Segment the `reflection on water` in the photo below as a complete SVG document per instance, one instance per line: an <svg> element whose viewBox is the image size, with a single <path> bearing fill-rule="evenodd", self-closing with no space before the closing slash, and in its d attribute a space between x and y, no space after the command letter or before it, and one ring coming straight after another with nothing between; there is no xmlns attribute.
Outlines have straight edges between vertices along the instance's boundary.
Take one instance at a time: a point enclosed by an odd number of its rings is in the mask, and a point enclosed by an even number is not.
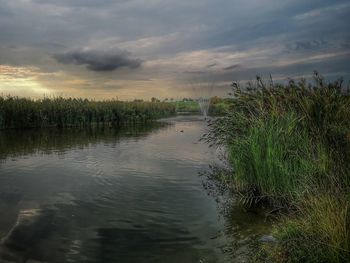
<svg viewBox="0 0 350 263"><path fill-rule="evenodd" d="M28 259L51 262L229 262L233 256L243 262L247 249L247 242L258 234L269 231L257 215L244 213L238 207L234 207L226 217L221 217L217 202L202 186L202 179L197 173L208 171L208 164L216 162L215 151L197 140L206 129L205 121L192 117L170 119L171 124L155 123L140 127L130 127L121 129L105 128L82 129L10 131L0 132L0 236L2 240L0 255L5 262L24 262Z"/></svg>
<svg viewBox="0 0 350 263"><path fill-rule="evenodd" d="M108 127L98 127L55 129L29 129L24 131L18 130L14 130L0 131L0 159L21 155L32 154L38 152L46 153L59 152L63 152L72 148L81 148L91 144L102 143L116 144L121 138L131 138L135 139L147 136L147 134L168 126L168 124L164 122L153 122L146 125L125 126L117 129Z"/></svg>

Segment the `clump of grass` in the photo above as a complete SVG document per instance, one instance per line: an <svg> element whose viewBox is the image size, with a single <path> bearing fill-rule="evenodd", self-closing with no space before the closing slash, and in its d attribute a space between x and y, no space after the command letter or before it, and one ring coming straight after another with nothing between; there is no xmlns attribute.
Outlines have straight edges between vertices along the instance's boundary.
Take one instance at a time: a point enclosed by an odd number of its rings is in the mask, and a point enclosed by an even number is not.
<svg viewBox="0 0 350 263"><path fill-rule="evenodd" d="M309 150L312 146L308 138L308 134L303 127L298 127L298 119L295 115L291 114L283 117L273 116L267 120L263 119L251 119L250 122L251 127L246 135L235 138L235 142L229 145L228 149L231 162L235 173L233 178L236 190L250 192L254 190L256 198L267 199L272 202L284 203L297 198L302 195L307 188L308 181L316 171L313 161L313 155Z"/></svg>
<svg viewBox="0 0 350 263"><path fill-rule="evenodd" d="M309 196L302 202L299 215L292 220L286 219L285 223L281 225L276 234L280 241L280 247L285 254L285 258L289 258L290 262L333 262L342 263L349 262L350 256L350 211L349 200L345 197L336 196L329 194L322 194L318 196Z"/></svg>
<svg viewBox="0 0 350 263"><path fill-rule="evenodd" d="M175 113L175 107L169 103L136 101L134 102L126 102L114 100L97 101L84 99L68 98L47 98L36 100L26 98L14 97L9 96L7 97L0 97L0 129L15 128L40 127L56 126L56 127L79 126L89 126L95 124L108 124L117 125L123 123L136 123L171 115Z"/></svg>
<svg viewBox="0 0 350 263"><path fill-rule="evenodd" d="M316 71L313 84L309 84L304 80L297 82L291 80L285 85L265 82L260 78L244 87L236 83L232 84L234 99L227 115L210 123L211 130L206 136L207 142L226 146L233 171L229 184L242 195L243 204L249 205L264 201L274 206L293 213L293 219L286 223L280 230L283 242L287 257L281 257L284 261L297 262L346 262L344 257L349 256L349 222L350 156L350 97L349 88L344 88L342 79L328 84Z"/></svg>

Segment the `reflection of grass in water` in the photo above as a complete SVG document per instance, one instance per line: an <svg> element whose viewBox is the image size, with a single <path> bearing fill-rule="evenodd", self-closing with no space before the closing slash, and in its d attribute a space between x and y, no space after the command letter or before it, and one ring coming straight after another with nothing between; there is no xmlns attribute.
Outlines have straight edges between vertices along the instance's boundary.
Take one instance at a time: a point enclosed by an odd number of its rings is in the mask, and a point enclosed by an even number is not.
<svg viewBox="0 0 350 263"><path fill-rule="evenodd" d="M102 142L116 143L123 138L136 138L145 136L153 131L160 128L165 127L170 124L159 122L150 122L146 124L125 125L118 128L106 127L101 127L73 128L55 129L57 128L35 129L31 129L23 131L17 130L8 130L0 131L0 160L12 156L18 156L40 152L49 153L53 151L64 151L70 148L81 147L85 147L91 144Z"/></svg>
<svg viewBox="0 0 350 263"><path fill-rule="evenodd" d="M212 166L208 173L200 174L206 178L203 181L204 186L209 194L214 197L217 202L219 212L224 217L225 231L225 236L227 244L225 248L226 253L230 254L232 260L239 262L248 262L258 250L259 239L265 235L269 235L272 231L272 217L267 217L266 215L267 209L262 207L246 207L239 202L241 196L234 192L230 186L229 177L230 171L225 168Z"/></svg>
<svg viewBox="0 0 350 263"><path fill-rule="evenodd" d="M189 232L182 227L168 225L164 230L162 226L156 225L150 225L138 229L106 228L101 228L97 229L97 236L92 245L96 256L95 260L100 262L112 262L116 260L122 262L143 262L144 259L147 262L162 262L166 259L167 262L199 262L204 251L195 247L199 240L191 236Z"/></svg>

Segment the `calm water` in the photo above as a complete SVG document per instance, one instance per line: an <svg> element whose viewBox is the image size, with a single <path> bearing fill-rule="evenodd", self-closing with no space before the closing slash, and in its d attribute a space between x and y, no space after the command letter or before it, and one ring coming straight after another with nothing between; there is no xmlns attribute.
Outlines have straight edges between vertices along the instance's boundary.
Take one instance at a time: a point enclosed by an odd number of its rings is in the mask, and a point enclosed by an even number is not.
<svg viewBox="0 0 350 263"><path fill-rule="evenodd" d="M209 149L207 145L198 141L206 128L206 124L198 117L178 117L163 123L150 124L146 126L120 129L104 128L84 129L9 131L0 133L0 237L2 241L0 253L3 262L25 262L32 260L43 262L179 262L245 262L250 241L269 231L269 226L258 215L244 212L238 207L233 206L223 217L217 201L203 186L206 179L198 174L209 170L209 165L218 162L215 149Z"/></svg>

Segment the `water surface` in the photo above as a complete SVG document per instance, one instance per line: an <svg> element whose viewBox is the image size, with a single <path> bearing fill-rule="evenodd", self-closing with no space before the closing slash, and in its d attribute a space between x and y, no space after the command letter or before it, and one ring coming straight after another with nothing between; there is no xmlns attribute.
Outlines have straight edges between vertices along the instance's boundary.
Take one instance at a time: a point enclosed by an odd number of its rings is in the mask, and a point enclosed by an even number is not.
<svg viewBox="0 0 350 263"><path fill-rule="evenodd" d="M217 201L203 186L203 178L197 174L208 171L209 165L218 162L215 150L198 140L206 129L206 123L199 117L186 116L146 125L119 129L112 128L66 129L61 130L51 129L0 132L0 237L2 241L0 256L4 262L25 262L32 259L41 262L228 262L242 262L246 261L247 247L252 239L268 231L268 225L261 221L258 215L243 212L240 208L234 207L223 217Z"/></svg>

